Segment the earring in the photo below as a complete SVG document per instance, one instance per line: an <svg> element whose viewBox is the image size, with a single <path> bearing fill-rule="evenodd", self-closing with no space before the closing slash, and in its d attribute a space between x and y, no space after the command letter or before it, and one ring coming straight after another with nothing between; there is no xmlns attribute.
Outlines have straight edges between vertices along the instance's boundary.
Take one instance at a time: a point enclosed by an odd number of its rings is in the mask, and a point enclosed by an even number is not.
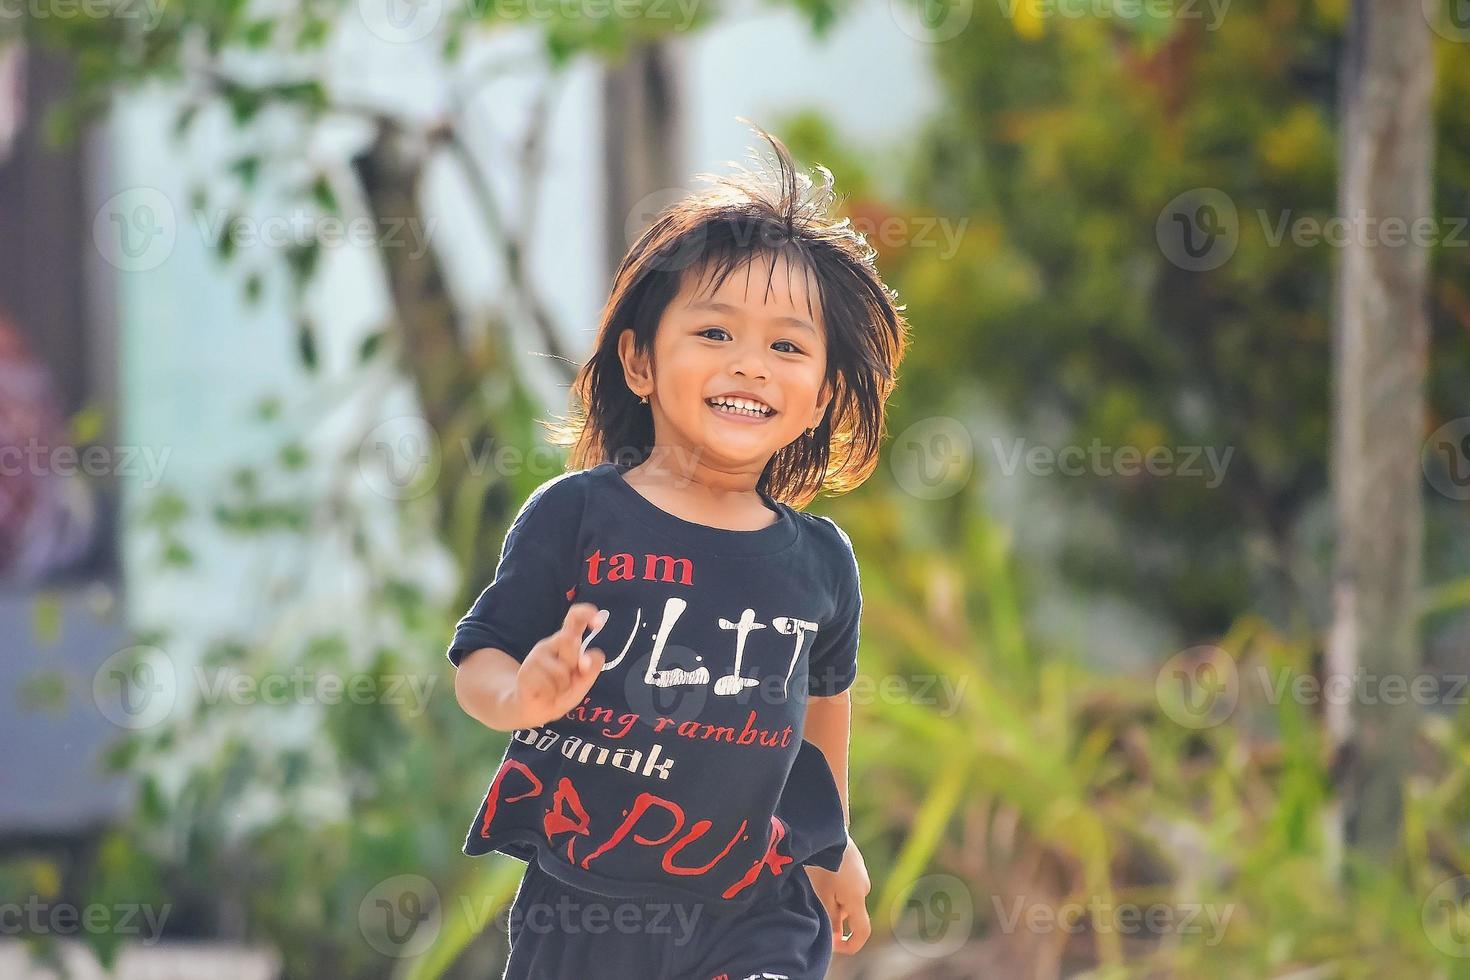
<svg viewBox="0 0 1470 980"><path fill-rule="evenodd" d="M810 427L805 430L807 436L810 437L815 434L815 427Z"/></svg>
<svg viewBox="0 0 1470 980"><path fill-rule="evenodd" d="M644 404L648 404L648 396L645 394L640 397L640 403Z"/></svg>

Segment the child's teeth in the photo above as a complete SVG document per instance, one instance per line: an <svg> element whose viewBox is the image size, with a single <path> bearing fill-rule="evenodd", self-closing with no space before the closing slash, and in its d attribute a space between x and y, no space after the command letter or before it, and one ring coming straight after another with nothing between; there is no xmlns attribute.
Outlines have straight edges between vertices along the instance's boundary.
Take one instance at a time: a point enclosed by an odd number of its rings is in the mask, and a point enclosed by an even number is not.
<svg viewBox="0 0 1470 980"><path fill-rule="evenodd" d="M723 410L743 414L754 417L764 417L765 413L761 411L736 406L720 402L713 402L714 406Z"/></svg>

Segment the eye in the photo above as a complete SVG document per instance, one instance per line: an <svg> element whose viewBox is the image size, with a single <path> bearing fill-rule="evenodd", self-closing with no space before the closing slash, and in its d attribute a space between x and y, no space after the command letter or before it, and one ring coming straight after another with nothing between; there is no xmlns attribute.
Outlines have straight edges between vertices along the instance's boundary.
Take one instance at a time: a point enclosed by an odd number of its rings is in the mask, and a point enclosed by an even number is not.
<svg viewBox="0 0 1470 980"><path fill-rule="evenodd" d="M713 332L718 332L728 336L728 332L723 327L715 326L708 326L696 332L695 336L704 337ZM791 348L789 351L781 351L784 353L791 353L800 354L805 353L795 343L787 340L782 340L774 343L772 347L783 344Z"/></svg>

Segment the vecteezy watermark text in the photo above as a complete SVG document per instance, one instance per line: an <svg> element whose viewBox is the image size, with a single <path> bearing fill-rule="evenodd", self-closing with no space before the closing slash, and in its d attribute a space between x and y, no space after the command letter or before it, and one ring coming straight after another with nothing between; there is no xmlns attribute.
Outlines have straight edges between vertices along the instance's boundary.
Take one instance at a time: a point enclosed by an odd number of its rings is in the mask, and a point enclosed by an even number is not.
<svg viewBox="0 0 1470 980"><path fill-rule="evenodd" d="M1258 209L1258 217L1265 239L1272 248L1280 247L1288 235L1295 246L1312 248L1322 243L1335 248L1344 248L1351 244L1363 247L1401 247L1405 245L1426 248L1438 245L1447 248L1462 248L1470 246L1470 237L1465 233L1470 220L1464 217L1438 217L1422 216L1412 221L1396 216L1373 216L1361 209L1351 215L1323 218L1312 215L1295 216L1291 209L1284 210L1274 221L1265 209Z"/></svg>
<svg viewBox="0 0 1470 980"><path fill-rule="evenodd" d="M14 478L27 475L37 477L49 475L74 476L79 473L91 477L117 476L128 477L142 476L141 489L153 489L160 483L171 451L171 447L88 445L80 448L69 444L48 445L33 437L23 445L0 445L0 477Z"/></svg>
<svg viewBox="0 0 1470 980"><path fill-rule="evenodd" d="M359 673L348 675L332 672L311 671L298 664L290 672L272 672L261 677L231 668L222 668L209 672L197 665L193 670L202 701L213 706L225 700L234 705L263 704L273 705L296 704L338 705L345 701L354 704L409 705L408 717L419 717L424 711L439 677L429 674L397 673L391 674Z"/></svg>
<svg viewBox="0 0 1470 980"><path fill-rule="evenodd" d="M1067 476L1133 476L1145 471L1153 476L1208 477L1204 485L1211 490L1220 485L1234 451L1234 446L1226 446L1222 454L1216 446L1154 446L1146 449L1136 446L1107 446L1095 437L1087 446L1069 445L1059 449L1044 445L1027 446L1025 438L1013 439L1008 450L1000 437L992 437L992 444L1002 475L1012 477L1024 465L1027 473L1036 476L1048 476L1058 473Z"/></svg>
<svg viewBox="0 0 1470 980"><path fill-rule="evenodd" d="M1264 665L1256 665L1257 679L1268 703L1278 704L1289 695L1292 702L1300 704L1346 703L1401 705L1411 701L1420 706L1465 704L1470 675L1420 673L1409 675L1394 673L1379 674L1360 667L1349 674L1331 674L1325 678L1296 672L1284 666L1270 673Z"/></svg>
<svg viewBox="0 0 1470 980"><path fill-rule="evenodd" d="M626 935L666 935L674 946L688 945L704 907L699 903L632 901L579 903L571 896L563 894L556 897L555 903L532 901L512 909L508 924L512 931L527 930L534 934L566 936L577 933L600 935L611 931Z"/></svg>
<svg viewBox="0 0 1470 980"><path fill-rule="evenodd" d="M35 21L87 19L94 20L140 21L142 31L153 31L161 21L166 0L0 0L0 23L24 18Z"/></svg>
<svg viewBox="0 0 1470 980"><path fill-rule="evenodd" d="M126 902L112 903L90 903L80 906L65 902L48 902L32 894L23 902L0 902L0 936L27 935L71 935L80 932L95 935L140 936L142 945L151 945L157 942L172 908L171 904L156 906L145 903Z"/></svg>
<svg viewBox="0 0 1470 980"><path fill-rule="evenodd" d="M997 0L1002 13L1013 21L1021 9L1036 19L1052 18L1101 20L1110 18L1129 21L1205 20L1205 31L1218 30L1233 0Z"/></svg>
<svg viewBox="0 0 1470 980"><path fill-rule="evenodd" d="M1155 936L1206 933L1205 946L1215 946L1222 940L1235 909L1234 903L1222 904L1190 902L1115 903L1094 895L1086 902L1027 902L1024 896L1015 896L1008 904L999 896L991 896L1000 930L1008 934L1023 930L1037 935L1058 931L1076 933L1084 931Z"/></svg>
<svg viewBox="0 0 1470 980"><path fill-rule="evenodd" d="M325 215L303 208L258 219L233 213L221 207L210 214L198 209L194 213L195 221L203 242L216 248L227 238L236 247L245 248L261 245L270 248L304 247L315 245L330 248L343 246L389 248L408 248L410 259L418 259L426 253L438 219L432 217L424 221L409 217L363 217L343 218L329 214Z"/></svg>

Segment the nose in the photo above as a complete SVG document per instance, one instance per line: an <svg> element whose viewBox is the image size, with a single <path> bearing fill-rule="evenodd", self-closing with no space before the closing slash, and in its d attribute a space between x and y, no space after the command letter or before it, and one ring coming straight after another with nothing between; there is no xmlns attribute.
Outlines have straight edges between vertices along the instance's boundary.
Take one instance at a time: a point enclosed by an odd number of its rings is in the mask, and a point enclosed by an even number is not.
<svg viewBox="0 0 1470 980"><path fill-rule="evenodd" d="M766 380L768 375L764 350L760 341L752 344L731 345L734 351L729 367L730 373L737 376Z"/></svg>

